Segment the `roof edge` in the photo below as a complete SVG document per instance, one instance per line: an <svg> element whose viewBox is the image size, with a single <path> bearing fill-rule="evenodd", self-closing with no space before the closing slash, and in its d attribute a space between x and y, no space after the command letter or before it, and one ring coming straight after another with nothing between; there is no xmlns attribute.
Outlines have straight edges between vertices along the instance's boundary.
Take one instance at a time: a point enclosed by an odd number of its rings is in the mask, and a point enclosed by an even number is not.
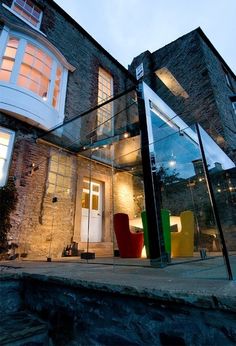
<svg viewBox="0 0 236 346"><path fill-rule="evenodd" d="M78 22L74 19L62 8L53 0L54 1L50 1L50 4L67 20L74 26L100 50L120 68L122 69L124 73L126 73L129 78L134 82L136 83L137 82L133 75L131 75L129 71L102 46L84 29L83 28Z"/></svg>

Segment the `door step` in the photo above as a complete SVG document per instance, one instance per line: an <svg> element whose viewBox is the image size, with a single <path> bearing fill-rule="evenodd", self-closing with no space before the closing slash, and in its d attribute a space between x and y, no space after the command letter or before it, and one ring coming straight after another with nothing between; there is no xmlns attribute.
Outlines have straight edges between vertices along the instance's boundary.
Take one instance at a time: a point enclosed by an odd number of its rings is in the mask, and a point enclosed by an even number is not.
<svg viewBox="0 0 236 346"><path fill-rule="evenodd" d="M99 257L112 257L113 255L113 243L111 242L97 242L99 243L92 242L94 243L90 243L88 249L89 252L95 253L96 258ZM87 252L87 243L79 243L79 249L84 251Z"/></svg>

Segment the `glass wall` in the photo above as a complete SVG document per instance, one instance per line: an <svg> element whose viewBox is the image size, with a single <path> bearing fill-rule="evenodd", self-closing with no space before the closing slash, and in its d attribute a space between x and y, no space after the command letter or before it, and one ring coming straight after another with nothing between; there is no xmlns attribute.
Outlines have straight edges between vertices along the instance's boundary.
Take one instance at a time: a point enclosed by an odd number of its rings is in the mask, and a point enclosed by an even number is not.
<svg viewBox="0 0 236 346"><path fill-rule="evenodd" d="M189 127L147 86L143 85L143 93L138 99L134 89L108 101L112 103L110 117L104 120L109 122L109 127L98 121L98 110L103 104L69 121L46 135L42 138L77 154L77 186L75 206L74 232L72 242L77 247L80 261L125 266L138 266L159 267L191 262L200 264L191 266L191 275L199 276L201 262L206 259L205 270L213 278L228 278L222 254L222 238L219 233L211 198L201 150L199 146L199 137L194 127ZM233 176L225 175L228 186L227 198L232 200L233 207ZM216 190L223 190L223 176L221 181L216 181ZM190 275L183 267L182 276ZM233 226L227 224L233 234ZM230 217L233 221L233 208Z"/></svg>
<svg viewBox="0 0 236 346"><path fill-rule="evenodd" d="M210 191L211 189L212 201L216 213L215 217L217 221L223 243L222 245L226 258L226 264L229 268L229 273L231 270L232 277L236 278L236 168L234 163L229 158L208 135L199 125L198 127L198 133L203 146L203 157L205 160L205 164L207 167L207 174ZM214 236L218 239L218 234Z"/></svg>
<svg viewBox="0 0 236 346"><path fill-rule="evenodd" d="M160 214L169 213L170 219L170 238L166 239L168 227L164 226L159 235L159 241L165 244L163 251L169 251L172 263L180 262L188 260L212 259L212 264L216 269L215 273L217 277L221 267L227 277L224 262L228 259L222 255L223 245L222 238L216 216L216 211L212 199L207 171L219 174L221 166L216 156L218 152L222 152L221 159L225 161L224 167L232 169L232 162L204 131L204 142L208 157L208 168L204 163L204 150L202 151L199 144L200 137L195 126L190 127L181 120L151 89L144 85L145 108L147 123L147 140L149 144L150 166L152 173L152 183L153 189L156 193L154 207L161 209ZM223 223L227 218L227 223L231 223L232 235L235 224L233 211L231 207L228 212L231 215L219 216ZM221 193L221 187L218 180L214 191ZM226 183L225 175L221 183ZM235 190L231 181L231 191ZM201 137L203 133L201 128Z"/></svg>

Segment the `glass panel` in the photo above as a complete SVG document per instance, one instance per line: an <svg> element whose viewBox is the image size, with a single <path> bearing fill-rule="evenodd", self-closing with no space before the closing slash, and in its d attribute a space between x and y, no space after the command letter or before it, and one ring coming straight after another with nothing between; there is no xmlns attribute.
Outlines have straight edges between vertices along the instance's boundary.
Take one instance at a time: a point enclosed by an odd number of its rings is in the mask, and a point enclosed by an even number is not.
<svg viewBox="0 0 236 346"><path fill-rule="evenodd" d="M6 159L7 158L8 148L7 146L1 145L0 146L0 157Z"/></svg>
<svg viewBox="0 0 236 346"><path fill-rule="evenodd" d="M83 208L89 209L89 193L85 192L83 192L82 195L82 203L81 201L82 205L82 209Z"/></svg>
<svg viewBox="0 0 236 346"><path fill-rule="evenodd" d="M98 210L98 206L99 196L95 195L92 195L92 209L94 210Z"/></svg>
<svg viewBox="0 0 236 346"><path fill-rule="evenodd" d="M13 10L15 11L35 26L37 26L42 12L33 2L28 0L26 1L19 0L15 0L13 4Z"/></svg>
<svg viewBox="0 0 236 346"><path fill-rule="evenodd" d="M24 63L30 66L32 66L34 61L34 57L31 55L26 53L24 56L23 61Z"/></svg>
<svg viewBox="0 0 236 346"><path fill-rule="evenodd" d="M150 156L151 176L152 189L154 193L153 198L153 208L157 211L156 216L156 221L159 229L158 236L160 244L160 250L162 256L169 252L171 263L180 263L186 261L194 261L200 259L208 259L212 261L207 263L207 275L217 278L227 278L227 274L221 250L219 233L215 223L214 216L203 167L203 163L197 135L195 131L195 127L191 128L186 125L164 102L147 87L145 87L145 101L147 113L147 123L149 147L149 153L145 150L145 154ZM194 271L193 265L191 276L198 277L199 273ZM146 208L150 211L148 204ZM185 271L181 274L185 276ZM204 270L202 267L202 275Z"/></svg>
<svg viewBox="0 0 236 346"><path fill-rule="evenodd" d="M21 0L15 0L16 3L23 7L24 7L24 5L25 1Z"/></svg>
<svg viewBox="0 0 236 346"><path fill-rule="evenodd" d="M83 188L88 189L90 188L90 185L89 181L85 181L84 179L83 184Z"/></svg>
<svg viewBox="0 0 236 346"><path fill-rule="evenodd" d="M0 80L4 81L8 81L10 80L11 72L2 70L0 70Z"/></svg>
<svg viewBox="0 0 236 346"><path fill-rule="evenodd" d="M7 46L4 56L11 58L15 58L16 52L16 48L8 47Z"/></svg>
<svg viewBox="0 0 236 346"><path fill-rule="evenodd" d="M94 185L93 183L93 188L92 188L94 192L99 192L99 185Z"/></svg>
<svg viewBox="0 0 236 346"><path fill-rule="evenodd" d="M0 131L0 144L2 144L6 146L9 144L10 138L11 137L10 134Z"/></svg>
<svg viewBox="0 0 236 346"><path fill-rule="evenodd" d="M204 149L208 167L208 172L214 200L216 212L218 216L228 254L232 272L234 279L236 278L236 269L235 265L236 261L236 168L234 163L202 128L199 127L201 139L202 139ZM217 247L219 242L217 233L216 237Z"/></svg>
<svg viewBox="0 0 236 346"><path fill-rule="evenodd" d="M45 59L48 63L52 64L52 58L48 57L39 49L30 44L27 44L26 51L23 59L24 63L22 63L20 70L20 74L18 77L18 85L29 89L44 98L45 102L47 100L47 96L49 85L49 79L51 72L51 68L45 65ZM33 81L26 81L22 76L26 77Z"/></svg>
<svg viewBox="0 0 236 346"><path fill-rule="evenodd" d="M56 174L53 173L49 173L49 182L53 184L56 184Z"/></svg>
<svg viewBox="0 0 236 346"><path fill-rule="evenodd" d="M12 71L13 65L14 65L14 61L6 59L3 59L1 68L5 70Z"/></svg>

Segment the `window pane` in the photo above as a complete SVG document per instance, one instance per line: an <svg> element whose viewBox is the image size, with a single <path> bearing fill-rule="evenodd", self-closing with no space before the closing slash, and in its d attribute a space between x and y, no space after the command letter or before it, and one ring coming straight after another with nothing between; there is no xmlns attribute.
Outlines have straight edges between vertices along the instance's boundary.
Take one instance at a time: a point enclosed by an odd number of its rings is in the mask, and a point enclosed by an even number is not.
<svg viewBox="0 0 236 346"><path fill-rule="evenodd" d="M5 160L5 159L0 158L0 182L1 182L4 176L4 166L6 161ZM3 186L1 183L0 186Z"/></svg>
<svg viewBox="0 0 236 346"><path fill-rule="evenodd" d="M65 166L63 165L59 165L58 169L58 173L62 175L65 175Z"/></svg>
<svg viewBox="0 0 236 346"><path fill-rule="evenodd" d="M24 76L29 77L30 75L31 68L27 65L26 64L22 64L20 70L20 74Z"/></svg>
<svg viewBox="0 0 236 346"><path fill-rule="evenodd" d="M30 54L34 56L35 55L36 47L28 43L26 47L26 50L25 51Z"/></svg>
<svg viewBox="0 0 236 346"><path fill-rule="evenodd" d="M39 7L35 5L32 1L28 0L22 1L24 0L14 0L13 3L12 7L15 12L16 12L25 19L35 26L38 26L42 11L41 11Z"/></svg>
<svg viewBox="0 0 236 346"><path fill-rule="evenodd" d="M10 140L13 136L13 132L8 130L2 130L4 129L0 127L0 186L4 186L5 185L8 172L8 168L10 157L11 157L12 143Z"/></svg>
<svg viewBox="0 0 236 346"><path fill-rule="evenodd" d="M62 186L63 188L64 184L63 177L59 175L57 175L57 185Z"/></svg>
<svg viewBox="0 0 236 346"><path fill-rule="evenodd" d="M82 202L81 200L82 208L90 209L89 208L89 194L85 192L83 192L82 195Z"/></svg>
<svg viewBox="0 0 236 346"><path fill-rule="evenodd" d="M55 185L51 184L49 184L48 187L47 192L50 193L54 193L55 189Z"/></svg>
<svg viewBox="0 0 236 346"><path fill-rule="evenodd" d="M1 68L8 71L12 71L13 65L14 65L14 61L12 60L7 59L3 59Z"/></svg>
<svg viewBox="0 0 236 346"><path fill-rule="evenodd" d="M11 134L7 133L0 131L0 144L2 144L6 146L8 146L10 139L10 135Z"/></svg>
<svg viewBox="0 0 236 346"><path fill-rule="evenodd" d="M51 56L50 58L47 54L45 57L45 61L44 59L46 65L50 67L51 67L52 63L52 61Z"/></svg>
<svg viewBox="0 0 236 346"><path fill-rule="evenodd" d="M89 191L90 187L90 183L89 182L84 180L83 183L83 187L84 189L88 189Z"/></svg>
<svg viewBox="0 0 236 346"><path fill-rule="evenodd" d="M51 160L57 162L58 162L59 158L58 159L58 155L51 155Z"/></svg>
<svg viewBox="0 0 236 346"><path fill-rule="evenodd" d="M19 41L19 40L14 38L10 38L8 44L9 47L16 48L17 49Z"/></svg>
<svg viewBox="0 0 236 346"><path fill-rule="evenodd" d="M33 12L33 16L39 20L40 16L40 10L36 8L34 8Z"/></svg>
<svg viewBox="0 0 236 346"><path fill-rule="evenodd" d="M33 81L32 80L29 84L29 88L32 92L37 93L38 93L38 89L39 89L38 83L37 83Z"/></svg>
<svg viewBox="0 0 236 346"><path fill-rule="evenodd" d="M37 83L40 84L41 80L41 76L40 72L39 72L36 70L35 69L31 69L31 71L30 78Z"/></svg>
<svg viewBox="0 0 236 346"><path fill-rule="evenodd" d="M3 70L0 70L0 80L4 81L8 81L10 80L11 72Z"/></svg>
<svg viewBox="0 0 236 346"><path fill-rule="evenodd" d="M6 50L4 56L12 58L15 58L16 52L16 48L12 47L8 47L7 45Z"/></svg>
<svg viewBox="0 0 236 346"><path fill-rule="evenodd" d="M52 173L49 173L49 179L48 177L49 183L54 184L56 184L56 174Z"/></svg>
<svg viewBox="0 0 236 346"><path fill-rule="evenodd" d="M15 2L18 4L23 7L24 6L24 2L26 1L20 0L16 0Z"/></svg>
<svg viewBox="0 0 236 346"><path fill-rule="evenodd" d="M8 147L0 144L0 158L6 159L7 157Z"/></svg>
<svg viewBox="0 0 236 346"><path fill-rule="evenodd" d="M28 88L29 80L28 78L23 76L19 75L17 83L19 86L26 88Z"/></svg>
<svg viewBox="0 0 236 346"><path fill-rule="evenodd" d="M33 6L32 2L27 1L27 2L24 7L26 11L28 11L30 14L32 11L32 6Z"/></svg>
<svg viewBox="0 0 236 346"><path fill-rule="evenodd" d="M98 210L98 198L100 198L96 195L93 195L92 198L92 209L94 210Z"/></svg>
<svg viewBox="0 0 236 346"><path fill-rule="evenodd" d="M99 192L99 185L93 185L93 191L98 192Z"/></svg>
<svg viewBox="0 0 236 346"><path fill-rule="evenodd" d="M58 164L56 162L52 161L51 162L50 167L50 171L55 172L57 172L58 168Z"/></svg>
<svg viewBox="0 0 236 346"><path fill-rule="evenodd" d="M27 53L25 53L23 60L23 62L30 66L32 66L34 62L34 57L31 55Z"/></svg>

